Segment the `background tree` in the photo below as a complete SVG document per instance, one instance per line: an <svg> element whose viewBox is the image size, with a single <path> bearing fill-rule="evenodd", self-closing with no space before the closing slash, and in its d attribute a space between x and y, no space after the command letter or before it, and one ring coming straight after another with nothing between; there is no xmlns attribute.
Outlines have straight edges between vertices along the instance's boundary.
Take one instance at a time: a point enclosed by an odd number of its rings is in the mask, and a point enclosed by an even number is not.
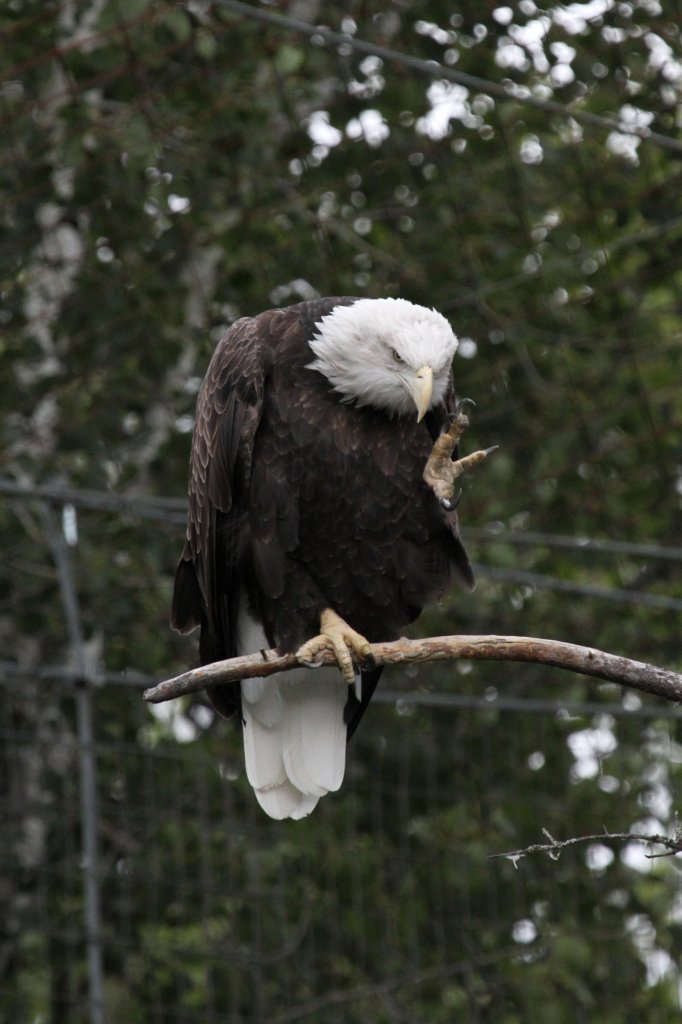
<svg viewBox="0 0 682 1024"><path fill-rule="evenodd" d="M680 758L678 714L592 682L527 667L431 666L412 676L393 672L354 742L344 790L295 828L261 819L242 776L240 738L197 701L155 716L142 705L135 675L168 676L195 661L195 641L171 635L167 623L196 391L218 337L236 317L317 294L401 295L444 311L461 339L457 383L478 405L466 445L503 447L466 488L461 513L480 579L475 596L456 593L420 621L419 633L516 632L590 643L658 664L680 665L681 336L680 28L676 4L645 0L559 5L409 2L254 5L268 24L232 2L141 0L10 0L0 17L4 61L1 75L0 422L4 484L95 491L58 500L78 591L86 671L105 682L94 694L106 1020L172 1021L515 1021L678 1020L681 900L675 863L645 859L641 846L598 844L550 860L488 861L486 855L554 836L673 827ZM0 1012L6 1020L92 1021L87 994L74 690L57 671L71 656L52 550L38 498L9 496L0 511L4 571L0 623L3 653L3 854ZM443 66L438 75L355 47L358 40ZM348 39L331 44L304 29L320 21ZM481 79L480 87L447 78L461 72ZM583 112L617 123L587 127Z"/></svg>

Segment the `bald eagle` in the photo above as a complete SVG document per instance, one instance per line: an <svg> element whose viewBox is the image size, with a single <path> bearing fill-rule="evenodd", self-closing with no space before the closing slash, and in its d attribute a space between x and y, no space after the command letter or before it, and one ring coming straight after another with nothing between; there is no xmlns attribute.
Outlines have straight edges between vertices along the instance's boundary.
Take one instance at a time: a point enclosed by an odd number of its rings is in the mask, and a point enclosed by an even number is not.
<svg viewBox="0 0 682 1024"><path fill-rule="evenodd" d="M277 676L211 688L208 696L226 718L236 714L242 723L247 777L262 808L274 819L309 815L321 796L340 787L344 775L347 744L369 702L382 670L373 664L368 642L398 638L431 598L444 593L454 573L472 587L472 570L459 535L457 512L424 481L424 468L435 441L445 431L456 410L451 364L458 342L447 320L435 311L401 299L358 299L346 297L309 301L236 320L218 344L199 394L190 463L188 524L185 547L176 572L171 625L184 634L199 626L201 664L275 646L309 664L324 645L334 647L340 668L299 669Z"/></svg>

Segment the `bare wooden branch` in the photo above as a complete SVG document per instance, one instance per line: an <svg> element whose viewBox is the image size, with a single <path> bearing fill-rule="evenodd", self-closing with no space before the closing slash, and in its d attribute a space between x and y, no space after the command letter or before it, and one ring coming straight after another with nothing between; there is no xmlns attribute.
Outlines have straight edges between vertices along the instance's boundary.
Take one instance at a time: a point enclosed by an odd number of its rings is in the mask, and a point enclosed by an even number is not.
<svg viewBox="0 0 682 1024"><path fill-rule="evenodd" d="M450 660L481 660L533 662L580 673L617 683L677 703L682 703L682 674L591 648L542 638L491 635L485 636L456 635L452 636L409 640L405 638L392 642L371 644L372 653L377 665L400 664ZM296 667L298 663L294 654L280 654L275 649L201 666L144 691L144 700L153 703L159 703L214 686L246 678L267 676ZM336 665L336 659L332 651L320 653L319 664Z"/></svg>
<svg viewBox="0 0 682 1024"><path fill-rule="evenodd" d="M558 859L562 850L575 845L588 842L618 841L625 842L634 840L652 846L663 846L665 853L648 853L644 855L649 859L676 855L682 853L682 832L677 828L673 836L630 832L614 833L605 831L600 833L560 840L554 839L547 830L543 829L544 834L550 842L538 844L533 844L525 848L504 853L498 853L489 855L488 859L504 858L512 860L515 866L518 859L534 853L547 853L553 861Z"/></svg>

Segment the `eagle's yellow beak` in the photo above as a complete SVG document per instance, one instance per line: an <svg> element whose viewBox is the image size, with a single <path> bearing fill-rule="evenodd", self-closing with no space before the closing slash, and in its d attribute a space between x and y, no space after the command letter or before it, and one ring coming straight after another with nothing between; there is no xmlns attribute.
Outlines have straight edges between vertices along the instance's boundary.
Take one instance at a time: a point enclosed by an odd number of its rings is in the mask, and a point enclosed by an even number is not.
<svg viewBox="0 0 682 1024"><path fill-rule="evenodd" d="M431 401L433 384L433 371L430 365L424 365L418 370L414 379L412 393L418 413L417 423L421 421L425 415L429 407Z"/></svg>

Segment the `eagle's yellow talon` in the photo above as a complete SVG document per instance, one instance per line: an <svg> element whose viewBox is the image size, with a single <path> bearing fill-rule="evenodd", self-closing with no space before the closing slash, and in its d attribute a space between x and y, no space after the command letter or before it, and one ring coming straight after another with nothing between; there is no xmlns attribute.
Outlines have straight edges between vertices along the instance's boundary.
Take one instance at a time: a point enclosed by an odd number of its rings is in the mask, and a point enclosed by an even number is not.
<svg viewBox="0 0 682 1024"><path fill-rule="evenodd" d="M297 660L302 664L313 665L318 654L324 650L333 650L343 679L350 686L354 685L355 675L354 658L364 667L373 666L374 660L370 645L366 638L353 629L337 614L331 609L325 609L320 616L320 634L312 638L300 647L296 653Z"/></svg>
<svg viewBox="0 0 682 1024"><path fill-rule="evenodd" d="M434 444L423 473L424 482L430 487L446 511L450 511L457 507L458 499L455 495L455 481L465 472L469 471L481 462L499 446L473 452L469 455L453 461L452 457L458 441L469 422L466 415L458 411L446 431L438 437Z"/></svg>

